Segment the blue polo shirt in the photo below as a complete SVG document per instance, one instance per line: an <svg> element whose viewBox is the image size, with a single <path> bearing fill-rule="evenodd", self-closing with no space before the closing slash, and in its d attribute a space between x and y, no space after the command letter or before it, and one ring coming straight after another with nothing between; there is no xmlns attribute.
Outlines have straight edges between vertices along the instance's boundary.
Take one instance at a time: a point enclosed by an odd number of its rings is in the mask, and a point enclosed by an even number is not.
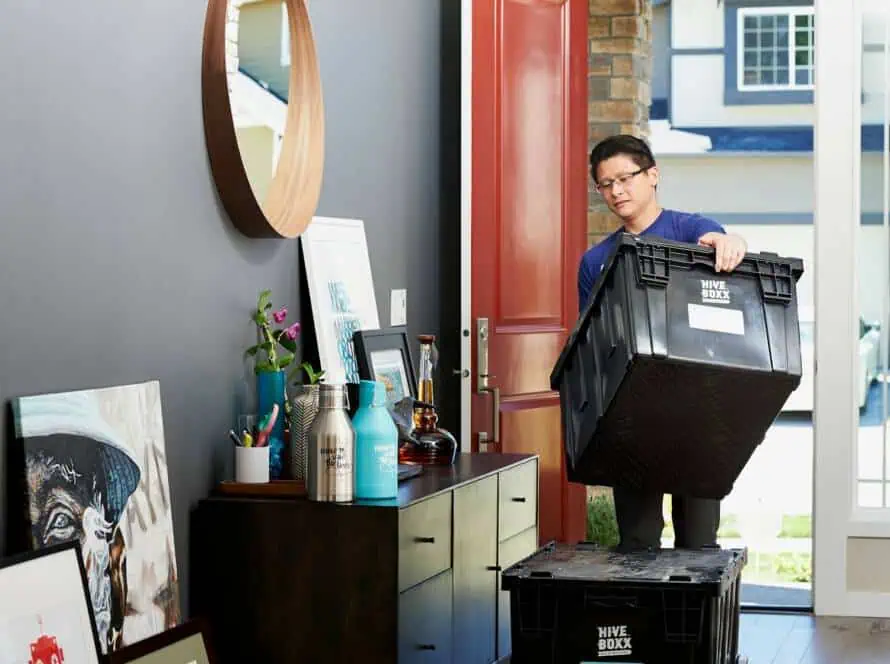
<svg viewBox="0 0 890 664"><path fill-rule="evenodd" d="M705 234L711 232L725 233L724 228L714 220L699 215L663 209L654 222L639 235L644 236L655 236L670 240L695 244ZM615 245L619 234L625 231L622 227L588 250L582 257L578 272L579 310L583 312L592 289Z"/></svg>

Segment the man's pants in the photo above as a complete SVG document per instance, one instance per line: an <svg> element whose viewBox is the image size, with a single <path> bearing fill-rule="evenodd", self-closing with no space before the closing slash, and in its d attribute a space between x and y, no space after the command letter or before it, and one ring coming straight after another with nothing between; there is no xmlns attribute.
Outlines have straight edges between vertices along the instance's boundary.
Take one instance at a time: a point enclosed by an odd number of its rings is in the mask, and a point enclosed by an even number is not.
<svg viewBox="0 0 890 664"><path fill-rule="evenodd" d="M661 547L661 535L664 527L663 510L663 494L642 494L631 489L614 488L613 493L620 540L620 549L627 551ZM694 549L717 545L717 533L720 517L720 500L672 496L673 525L675 533L675 548Z"/></svg>

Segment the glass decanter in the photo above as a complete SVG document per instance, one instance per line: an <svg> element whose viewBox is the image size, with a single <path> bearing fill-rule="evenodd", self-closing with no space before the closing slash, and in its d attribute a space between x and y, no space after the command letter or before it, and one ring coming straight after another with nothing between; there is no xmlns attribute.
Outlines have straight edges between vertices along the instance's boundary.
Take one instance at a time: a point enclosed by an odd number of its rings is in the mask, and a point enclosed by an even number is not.
<svg viewBox="0 0 890 664"><path fill-rule="evenodd" d="M420 349L418 367L418 394L413 413L414 429L411 435L411 441L404 443L399 449L399 462L408 464L437 465L450 465L454 463L458 449L457 443L454 437L449 431L438 427L438 416L435 404L433 371L435 363L434 335L418 335Z"/></svg>

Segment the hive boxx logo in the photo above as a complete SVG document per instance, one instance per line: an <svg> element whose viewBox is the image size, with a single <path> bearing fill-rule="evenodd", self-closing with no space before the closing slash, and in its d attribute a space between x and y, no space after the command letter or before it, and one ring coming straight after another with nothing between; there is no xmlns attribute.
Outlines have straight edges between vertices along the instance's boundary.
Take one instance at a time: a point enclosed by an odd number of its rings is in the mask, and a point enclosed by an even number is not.
<svg viewBox="0 0 890 664"><path fill-rule="evenodd" d="M701 279L701 297L703 303L714 304L731 304L730 291L725 280L707 279Z"/></svg>
<svg viewBox="0 0 890 664"><path fill-rule="evenodd" d="M631 655L633 650L632 639L627 625L597 626L597 653L598 657L621 657Z"/></svg>

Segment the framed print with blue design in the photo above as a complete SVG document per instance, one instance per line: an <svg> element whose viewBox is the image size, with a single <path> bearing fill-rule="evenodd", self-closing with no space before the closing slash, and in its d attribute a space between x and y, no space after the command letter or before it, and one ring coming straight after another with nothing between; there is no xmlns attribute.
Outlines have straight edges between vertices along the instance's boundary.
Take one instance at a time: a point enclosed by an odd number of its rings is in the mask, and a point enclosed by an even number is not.
<svg viewBox="0 0 890 664"><path fill-rule="evenodd" d="M353 338L356 331L374 329L380 326L364 226L362 220L321 217L315 217L301 237L304 260L321 369L325 371L325 383L358 383L360 379Z"/></svg>

